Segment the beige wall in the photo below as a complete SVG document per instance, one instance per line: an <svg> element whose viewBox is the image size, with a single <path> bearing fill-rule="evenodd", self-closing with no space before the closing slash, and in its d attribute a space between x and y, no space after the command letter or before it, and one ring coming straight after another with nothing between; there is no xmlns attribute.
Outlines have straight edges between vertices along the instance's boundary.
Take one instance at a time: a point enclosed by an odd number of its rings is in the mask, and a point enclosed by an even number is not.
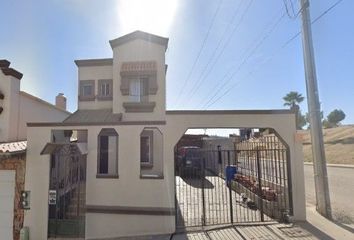
<svg viewBox="0 0 354 240"><path fill-rule="evenodd" d="M113 112L116 113L123 113L123 121L136 120L161 120L165 119L165 109L166 103L165 94L165 46L139 39L135 39L113 49L113 75L114 81ZM153 113L125 113L122 103L125 102L129 102L129 96L122 96L120 89L121 76L120 75L120 67L123 62L136 61L150 61L153 60L157 62L157 81L158 89L156 95L149 95L149 102L155 102L156 104Z"/></svg>
<svg viewBox="0 0 354 240"><path fill-rule="evenodd" d="M95 97L98 93L98 80L103 79L113 79L112 70L112 66L88 66L86 67L79 67L78 70L78 79L81 80L95 80ZM97 100L97 98L93 101L79 101L78 99L78 109L107 109L112 108L112 101L105 101ZM78 92L80 91L79 86L79 82L78 83Z"/></svg>
<svg viewBox="0 0 354 240"><path fill-rule="evenodd" d="M166 118L167 122L166 129L167 129L165 147L167 149L173 149L174 146L188 128L238 128L242 127L251 128L273 128L290 147L290 152L292 187L294 200L294 220L306 220L305 203L304 172L303 167L303 160L302 147L301 143L296 141L295 114L221 114L223 113L215 114L180 114L176 115L167 113ZM171 151L166 160L171 159L174 152ZM167 169L171 168L170 163L166 161Z"/></svg>
<svg viewBox="0 0 354 240"><path fill-rule="evenodd" d="M97 136L103 126L59 127L30 127L28 133L29 143L27 157L26 190L31 190L31 209L25 215L25 225L30 225L31 239L44 239L47 233L47 209L49 170L49 160L47 156L39 156L40 151L49 140L51 129L88 129L87 181L86 186L86 204L90 205L111 206L175 208L174 147L180 138L188 128L245 127L274 128L287 143L290 147L291 165L293 182L294 210L295 220L305 220L305 203L303 169L303 162L300 143L295 142L295 119L293 114L181 114L177 115L166 114L167 124L154 126L132 125L104 126L104 128L114 128L119 135L119 153L118 166L119 179L96 178L97 166ZM93 238L114 237L130 235L173 233L175 226L175 216L153 216L131 215L88 213L86 217L86 238ZM162 133L164 141L163 164L164 179L140 179L140 135L144 127L158 127Z"/></svg>
<svg viewBox="0 0 354 240"><path fill-rule="evenodd" d="M48 201L49 179L49 174L50 162L49 155L40 155L40 153L46 143L50 141L50 131L46 128L32 128L28 128L28 137L26 163L25 190L29 190L31 192L30 201L30 210L25 210L24 225L29 227L30 235L30 239L47 239L48 213Z"/></svg>

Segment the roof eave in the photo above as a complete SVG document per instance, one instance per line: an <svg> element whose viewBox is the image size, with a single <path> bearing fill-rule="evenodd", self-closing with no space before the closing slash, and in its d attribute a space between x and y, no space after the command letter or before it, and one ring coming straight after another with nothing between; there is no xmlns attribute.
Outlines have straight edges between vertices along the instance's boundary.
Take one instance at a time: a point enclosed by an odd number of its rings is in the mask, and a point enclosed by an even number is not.
<svg viewBox="0 0 354 240"><path fill-rule="evenodd" d="M116 47L126 43L133 40L137 39L141 39L161 45L165 47L165 51L167 50L168 44L169 39L167 38L156 35L141 31L134 31L134 32L127 34L123 36L109 41L110 44L112 49Z"/></svg>

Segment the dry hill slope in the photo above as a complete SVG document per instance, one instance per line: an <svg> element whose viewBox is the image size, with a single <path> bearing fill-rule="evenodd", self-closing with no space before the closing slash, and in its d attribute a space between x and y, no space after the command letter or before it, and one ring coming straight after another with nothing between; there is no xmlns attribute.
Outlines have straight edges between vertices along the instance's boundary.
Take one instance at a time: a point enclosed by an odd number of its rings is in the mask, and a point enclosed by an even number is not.
<svg viewBox="0 0 354 240"><path fill-rule="evenodd" d="M342 126L323 130L326 156L327 163L346 164L354 164L354 125L346 125ZM309 130L303 130L303 142L304 162L312 162L311 142Z"/></svg>

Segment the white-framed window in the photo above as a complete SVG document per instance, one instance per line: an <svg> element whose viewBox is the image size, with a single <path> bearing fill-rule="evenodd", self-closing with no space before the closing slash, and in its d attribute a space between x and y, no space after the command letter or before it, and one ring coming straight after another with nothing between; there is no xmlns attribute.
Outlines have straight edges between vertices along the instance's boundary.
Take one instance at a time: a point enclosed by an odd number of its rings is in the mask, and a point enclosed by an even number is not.
<svg viewBox="0 0 354 240"><path fill-rule="evenodd" d="M112 128L105 128L101 130L98 136L98 150L97 173L97 177L118 177L118 135L116 131Z"/></svg>
<svg viewBox="0 0 354 240"><path fill-rule="evenodd" d="M100 93L101 96L109 96L110 94L110 84L108 83L102 83L100 87L101 90Z"/></svg>
<svg viewBox="0 0 354 240"><path fill-rule="evenodd" d="M135 102L141 102L145 101L147 95L148 79L146 78L138 78L136 79L130 79L129 86L129 95L130 101Z"/></svg>
<svg viewBox="0 0 354 240"><path fill-rule="evenodd" d="M102 80L98 80L98 100L111 100L113 95L112 92L113 83L112 79L100 79Z"/></svg>

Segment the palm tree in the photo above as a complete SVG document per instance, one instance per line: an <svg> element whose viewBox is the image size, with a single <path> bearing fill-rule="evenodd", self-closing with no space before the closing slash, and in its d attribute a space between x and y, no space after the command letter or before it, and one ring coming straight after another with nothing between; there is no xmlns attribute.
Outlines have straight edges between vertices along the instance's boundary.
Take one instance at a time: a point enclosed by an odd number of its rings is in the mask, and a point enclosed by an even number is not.
<svg viewBox="0 0 354 240"><path fill-rule="evenodd" d="M293 91L292 91L287 94L287 95L283 97L284 102L285 100L284 106L290 106L290 109L300 110L299 109L298 103L299 105L304 99L304 97L300 93Z"/></svg>

